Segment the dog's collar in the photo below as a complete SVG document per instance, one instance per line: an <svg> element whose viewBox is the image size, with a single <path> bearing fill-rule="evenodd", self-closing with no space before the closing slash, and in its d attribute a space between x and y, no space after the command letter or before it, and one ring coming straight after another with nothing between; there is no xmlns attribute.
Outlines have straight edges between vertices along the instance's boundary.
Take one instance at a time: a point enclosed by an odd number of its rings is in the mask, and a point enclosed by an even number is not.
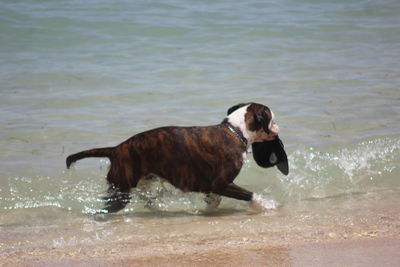
<svg viewBox="0 0 400 267"><path fill-rule="evenodd" d="M244 145L247 149L247 144L248 144L247 140L240 131L237 131L234 126L233 126L228 122L224 122L223 124L227 127L229 131L233 133Z"/></svg>

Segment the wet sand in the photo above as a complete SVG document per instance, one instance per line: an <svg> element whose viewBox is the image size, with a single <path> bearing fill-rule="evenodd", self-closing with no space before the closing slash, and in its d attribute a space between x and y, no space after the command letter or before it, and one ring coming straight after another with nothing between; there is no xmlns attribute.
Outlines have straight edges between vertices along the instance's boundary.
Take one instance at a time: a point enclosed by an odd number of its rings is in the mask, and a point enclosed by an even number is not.
<svg viewBox="0 0 400 267"><path fill-rule="evenodd" d="M102 227L119 229L108 238L89 244L74 242L67 242L69 232L72 239L80 235L79 228L71 229L59 226L55 237L49 232L44 231L32 236L18 232L5 231L0 228L0 238L4 242L0 254L0 266L181 266L243 266L247 264L254 266L399 266L400 260L400 198L399 189L377 193L360 194L322 200L309 200L302 204L287 205L271 215L249 214L240 214L224 216L220 213L198 216L167 217L168 213L157 214L150 211L147 216L136 213L111 217L109 221L97 223ZM56 236L65 238L66 242L60 244L53 242ZM134 230L142 225L138 222L146 223L147 228L137 229L138 233L133 234ZM27 245L19 244L18 240L24 240ZM95 228L88 233L96 235Z"/></svg>
<svg viewBox="0 0 400 267"><path fill-rule="evenodd" d="M228 237L224 240L220 239L213 239L209 237L194 242L175 240L166 240L162 243L139 246L132 242L118 242L101 246L69 247L59 249L49 248L22 249L18 251L3 251L0 260L1 266L141 266L187 266L191 265L198 266L243 266L247 264L254 266L395 266L400 263L400 242L399 233L388 236L376 236L370 232L361 237L345 239L341 237L332 235L312 240L294 240L280 241L275 238L269 239L264 236L246 238L242 237Z"/></svg>

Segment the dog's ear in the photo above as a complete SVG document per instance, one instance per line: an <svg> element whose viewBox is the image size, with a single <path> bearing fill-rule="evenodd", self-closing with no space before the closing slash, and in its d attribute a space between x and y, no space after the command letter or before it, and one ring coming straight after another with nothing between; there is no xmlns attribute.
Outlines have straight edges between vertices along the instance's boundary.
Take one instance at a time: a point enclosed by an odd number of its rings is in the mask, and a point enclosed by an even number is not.
<svg viewBox="0 0 400 267"><path fill-rule="evenodd" d="M229 108L227 112L227 115L229 115L238 109L248 104L244 103L241 103L239 104L238 104Z"/></svg>
<svg viewBox="0 0 400 267"><path fill-rule="evenodd" d="M282 141L277 137L276 139L271 141L257 142L252 144L252 148L253 154L254 159L259 166L266 168L272 167L276 165L281 172L285 175L288 175L289 169L287 157Z"/></svg>

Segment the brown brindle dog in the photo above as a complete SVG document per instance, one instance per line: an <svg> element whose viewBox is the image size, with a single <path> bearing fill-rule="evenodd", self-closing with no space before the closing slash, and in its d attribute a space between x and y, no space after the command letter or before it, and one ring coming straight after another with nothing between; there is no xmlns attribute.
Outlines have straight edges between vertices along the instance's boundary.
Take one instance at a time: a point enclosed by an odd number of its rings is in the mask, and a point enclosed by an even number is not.
<svg viewBox="0 0 400 267"><path fill-rule="evenodd" d="M110 186L108 191L109 195L104 212L116 212L124 208L130 199L129 193L132 188L136 187L139 181L155 175L166 180L176 187L185 192L200 192L208 194L208 204L212 206L218 206L220 199L219 195L246 201L257 202L256 194L240 187L233 183L243 164L248 149L251 144L254 158L258 165L266 168L276 165L283 174L288 175L288 164L283 145L278 136L278 128L274 120L274 113L266 106L255 103L245 103L231 107L228 111L228 115L221 124L204 127L162 127L137 134L115 147L99 148L84 151L68 156L66 160L67 168L76 161L88 157L106 157L110 159L111 165L106 178Z"/></svg>

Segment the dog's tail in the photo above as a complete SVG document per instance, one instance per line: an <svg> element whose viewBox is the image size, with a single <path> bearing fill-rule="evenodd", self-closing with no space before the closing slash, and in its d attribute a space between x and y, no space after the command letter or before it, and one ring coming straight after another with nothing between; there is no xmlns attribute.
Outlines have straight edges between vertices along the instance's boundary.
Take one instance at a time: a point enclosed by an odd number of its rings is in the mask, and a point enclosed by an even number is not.
<svg viewBox="0 0 400 267"><path fill-rule="evenodd" d="M114 149L113 147L108 147L106 148L98 148L87 150L74 154L71 155L66 158L66 164L67 168L70 168L71 164L81 159L89 157L106 157L110 159L112 158Z"/></svg>

